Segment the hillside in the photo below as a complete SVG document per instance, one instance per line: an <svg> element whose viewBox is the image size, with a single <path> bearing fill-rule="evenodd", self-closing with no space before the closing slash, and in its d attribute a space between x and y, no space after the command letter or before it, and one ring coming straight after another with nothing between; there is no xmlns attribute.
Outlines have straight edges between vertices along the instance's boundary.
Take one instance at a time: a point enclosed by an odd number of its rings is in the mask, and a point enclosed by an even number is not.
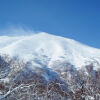
<svg viewBox="0 0 100 100"><path fill-rule="evenodd" d="M97 49L80 43L76 41L71 39L53 35L41 32L42 33L26 36L0 36L0 99L3 100L99 100L100 96L99 94L100 92L99 80L100 78L100 49Z"/></svg>

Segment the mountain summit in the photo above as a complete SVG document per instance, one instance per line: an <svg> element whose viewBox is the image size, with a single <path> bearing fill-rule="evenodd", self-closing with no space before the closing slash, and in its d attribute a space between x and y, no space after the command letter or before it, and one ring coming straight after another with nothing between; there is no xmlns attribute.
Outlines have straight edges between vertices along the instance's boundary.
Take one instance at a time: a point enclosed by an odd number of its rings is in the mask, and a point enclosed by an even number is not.
<svg viewBox="0 0 100 100"><path fill-rule="evenodd" d="M94 62L98 62L100 59L100 50L95 48L90 47L86 45L80 43L74 40L62 37L49 34L41 32L42 33L26 36L0 36L0 53L2 54L6 54L11 56L12 57L19 57L20 59L24 59L26 61L35 61L33 60L38 59L39 62L43 64L41 65L45 65L51 68L53 63L53 62L60 61L60 62L65 61L69 63L70 63L76 67L74 68L80 68L85 65Z"/></svg>

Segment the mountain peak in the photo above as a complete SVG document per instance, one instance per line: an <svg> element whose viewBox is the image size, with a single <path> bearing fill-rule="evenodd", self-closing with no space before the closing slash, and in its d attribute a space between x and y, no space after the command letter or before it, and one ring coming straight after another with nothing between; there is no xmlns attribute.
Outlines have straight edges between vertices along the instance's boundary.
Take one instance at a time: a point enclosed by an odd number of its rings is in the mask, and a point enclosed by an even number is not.
<svg viewBox="0 0 100 100"><path fill-rule="evenodd" d="M87 62L91 62L94 60L92 59L99 60L100 60L100 50L95 48L89 47L78 42L74 40L58 36L52 35L44 32L40 32L42 33L26 36L16 36L10 37L12 36L5 37L7 36L1 37L0 38L0 53L7 54L11 56L11 57L18 56L18 57L27 61L33 60L36 59L40 60L43 63L47 64L47 66L52 66L52 63L56 61L65 61L70 63L78 68L82 67ZM48 58L43 58L44 56Z"/></svg>

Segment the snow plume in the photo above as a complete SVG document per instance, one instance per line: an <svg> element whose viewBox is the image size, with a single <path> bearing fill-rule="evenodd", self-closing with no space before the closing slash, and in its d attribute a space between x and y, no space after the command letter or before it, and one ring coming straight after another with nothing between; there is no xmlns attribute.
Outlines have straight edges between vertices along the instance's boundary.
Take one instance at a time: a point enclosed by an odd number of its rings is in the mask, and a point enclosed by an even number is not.
<svg viewBox="0 0 100 100"><path fill-rule="evenodd" d="M31 35L39 33L38 31L35 31L31 29L24 27L19 26L21 27L11 27L13 26L0 30L0 35L5 36L22 36Z"/></svg>

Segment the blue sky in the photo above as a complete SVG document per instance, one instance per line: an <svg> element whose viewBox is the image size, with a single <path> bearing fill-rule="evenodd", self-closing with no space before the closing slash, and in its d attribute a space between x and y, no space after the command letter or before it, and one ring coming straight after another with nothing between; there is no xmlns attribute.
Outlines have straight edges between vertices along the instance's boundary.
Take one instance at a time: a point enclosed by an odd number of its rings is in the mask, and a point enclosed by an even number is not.
<svg viewBox="0 0 100 100"><path fill-rule="evenodd" d="M88 45L98 48L100 48L100 0L0 0L0 30L5 30L10 27L20 27L27 28L31 30L37 31L41 31L49 33L66 37L74 39ZM0 35L4 35L1 31L0 34Z"/></svg>

